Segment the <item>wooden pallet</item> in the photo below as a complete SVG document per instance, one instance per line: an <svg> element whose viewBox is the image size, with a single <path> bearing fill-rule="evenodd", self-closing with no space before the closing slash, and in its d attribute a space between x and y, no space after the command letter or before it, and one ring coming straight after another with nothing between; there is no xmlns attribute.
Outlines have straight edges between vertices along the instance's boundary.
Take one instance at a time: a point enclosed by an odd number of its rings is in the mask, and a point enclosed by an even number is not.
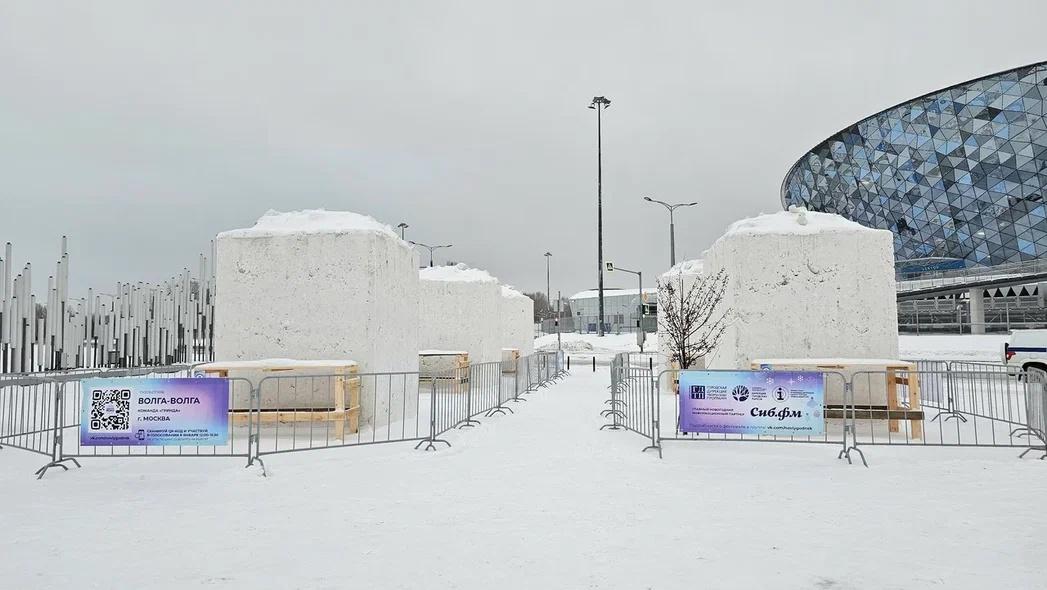
<svg viewBox="0 0 1047 590"><path fill-rule="evenodd" d="M424 352L419 354L419 387L423 391L434 386L441 392L459 393L466 390L466 386L469 382L469 356L467 352L447 351L449 352Z"/></svg>
<svg viewBox="0 0 1047 590"><path fill-rule="evenodd" d="M307 422L330 422L334 425L336 438L343 439L346 434L354 434L359 432L361 406L360 402L361 384L356 363L350 361L343 363L332 362L328 365L311 364L307 367L275 361L269 366L254 363L210 363L196 368L208 377L235 378L246 378L255 388L266 376L299 377L305 381L317 373L334 376L330 405L322 407L295 407L263 408L258 411L259 421L264 424ZM230 409L230 423L235 426L244 426L248 424L250 409ZM255 378L241 376L245 371Z"/></svg>
<svg viewBox="0 0 1047 590"><path fill-rule="evenodd" d="M883 374L886 380L884 393L886 404L856 404L855 408L860 415L863 407L866 413L864 419L887 420L889 432L896 433L901 431L901 420L908 420L912 438L918 439L923 437L923 425L924 415L921 407L919 378L915 364L902 361L891 361L887 362L858 359L842 359L838 362L825 363L801 359L790 359L770 361L762 361L758 359L751 362L751 368L755 370L769 367L774 370L787 371L801 371L836 372L846 376L864 372L873 375ZM907 387L906 400L908 407L899 402L898 386ZM828 408L835 406L827 403L826 418L831 418Z"/></svg>

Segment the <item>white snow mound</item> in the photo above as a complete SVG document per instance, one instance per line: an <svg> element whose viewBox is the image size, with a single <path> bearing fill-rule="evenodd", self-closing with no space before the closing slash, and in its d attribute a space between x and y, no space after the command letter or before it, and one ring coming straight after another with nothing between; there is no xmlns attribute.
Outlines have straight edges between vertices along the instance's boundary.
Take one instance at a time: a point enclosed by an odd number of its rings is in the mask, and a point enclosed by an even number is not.
<svg viewBox="0 0 1047 590"><path fill-rule="evenodd" d="M770 214L762 214L758 216L740 220L731 224L725 232L724 237L733 235L748 234L812 234L826 232L881 231L866 227L835 214L807 211L802 208L796 208L790 211L782 211Z"/></svg>
<svg viewBox="0 0 1047 590"><path fill-rule="evenodd" d="M703 275L704 263L702 259L694 259L679 262L660 276L663 278L669 278L673 276L681 274L688 275Z"/></svg>
<svg viewBox="0 0 1047 590"><path fill-rule="evenodd" d="M497 280L486 271L481 269L471 268L462 263L450 266L445 266L427 267L420 270L419 275L422 280L437 281L460 282L496 282Z"/></svg>
<svg viewBox="0 0 1047 590"><path fill-rule="evenodd" d="M522 293L514 288L508 285L501 285L501 293L503 297L510 298L526 298L527 296Z"/></svg>
<svg viewBox="0 0 1047 590"><path fill-rule="evenodd" d="M331 233L340 234L360 232L367 233L375 233L399 239L399 237L392 228L367 215L346 211L329 211L322 209L309 209L297 211L283 212L270 210L260 217L253 227L225 231L220 233L217 237L254 237L297 234L308 234Z"/></svg>

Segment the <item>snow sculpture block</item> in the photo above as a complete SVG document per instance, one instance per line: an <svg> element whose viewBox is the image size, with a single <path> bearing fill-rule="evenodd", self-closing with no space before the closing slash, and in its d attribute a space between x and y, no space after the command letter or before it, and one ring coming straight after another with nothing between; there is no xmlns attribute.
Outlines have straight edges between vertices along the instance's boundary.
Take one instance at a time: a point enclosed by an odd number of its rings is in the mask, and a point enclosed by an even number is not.
<svg viewBox="0 0 1047 590"><path fill-rule="evenodd" d="M233 361L284 358L301 360L352 359L360 363L360 373L418 370L417 258L410 245L400 239L391 228L367 216L349 212L308 210L288 213L267 212L253 227L222 232L217 236L215 356L217 361ZM364 379L362 406L384 417L385 394L374 404L375 379ZM409 391L409 402L417 401Z"/></svg>
<svg viewBox="0 0 1047 590"><path fill-rule="evenodd" d="M510 286L501 285L502 309L501 316L502 330L501 347L514 349L518 350L520 356L526 356L532 354L534 349L534 309L533 300Z"/></svg>
<svg viewBox="0 0 1047 590"><path fill-rule="evenodd" d="M501 321L502 303L501 289L496 279L485 271L459 264L453 266L429 267L417 272L420 278L420 296L415 304L419 311L418 331L421 348L441 350L462 350L468 352L470 363L500 362L502 345L502 325Z"/></svg>
<svg viewBox="0 0 1047 590"><path fill-rule="evenodd" d="M724 268L730 278L723 305L733 309L733 317L719 345L707 359L708 368L748 369L753 358L896 358L898 354L897 310L894 271L893 237L890 231L867 228L836 215L798 210L749 218L735 223L710 248L704 260L705 272L712 274Z"/></svg>

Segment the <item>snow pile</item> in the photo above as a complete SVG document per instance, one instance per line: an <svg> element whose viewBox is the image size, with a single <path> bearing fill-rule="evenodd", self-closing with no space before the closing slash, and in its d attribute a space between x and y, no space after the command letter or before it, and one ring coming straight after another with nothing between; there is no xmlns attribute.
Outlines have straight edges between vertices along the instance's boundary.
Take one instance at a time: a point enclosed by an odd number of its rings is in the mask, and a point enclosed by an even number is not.
<svg viewBox="0 0 1047 590"><path fill-rule="evenodd" d="M710 368L748 368L753 358L818 358L823 357L898 358L898 337L892 232L867 228L835 215L794 210L737 221L712 245L704 260L704 270L711 275L725 269L729 280L722 307L733 309L733 317L718 347L706 361Z"/></svg>
<svg viewBox="0 0 1047 590"><path fill-rule="evenodd" d="M427 349L468 351L470 364L501 361L501 349L506 346L503 321L503 300L501 286L487 271L459 265L424 268L417 273L420 278L420 296L415 304L419 312L418 336L421 347Z"/></svg>
<svg viewBox="0 0 1047 590"><path fill-rule="evenodd" d="M686 275L701 275L703 271L704 263L702 259L695 259L691 260L686 260L678 263L661 275L662 280L667 279L681 274Z"/></svg>
<svg viewBox="0 0 1047 590"><path fill-rule="evenodd" d="M502 285L501 288L502 296L508 298L529 298L525 295L511 286L507 285Z"/></svg>
<svg viewBox="0 0 1047 590"><path fill-rule="evenodd" d="M803 208L791 207L789 211L782 211L770 214L763 214L735 222L730 225L721 239L741 235L780 234L801 235L821 234L827 232L870 232L883 231L866 227L835 214L808 211Z"/></svg>
<svg viewBox="0 0 1047 590"><path fill-rule="evenodd" d="M283 358L306 360L351 359L359 363L361 372L417 371L418 363L418 311L419 284L416 254L387 227L369 217L354 213L315 210L287 213L267 212L253 228L223 232L217 236L215 353L217 362ZM372 380L364 385L360 403L375 410ZM381 405L388 397L379 401L376 415L384 415Z"/></svg>
<svg viewBox="0 0 1047 590"><path fill-rule="evenodd" d="M297 234L335 233L370 232L398 239L397 235L393 229L369 216L347 211L329 211L322 209L309 209L297 211L283 212L270 210L257 220L253 227L231 230L219 233L217 238L255 237Z"/></svg>
<svg viewBox="0 0 1047 590"><path fill-rule="evenodd" d="M471 268L461 262L455 265L428 267L421 269L419 273L421 279L429 281L482 282L497 282L497 279L484 270L475 268Z"/></svg>
<svg viewBox="0 0 1047 590"><path fill-rule="evenodd" d="M975 335L904 335L900 337L900 357L909 360L957 360L1002 362L1003 346L1011 337L1005 334Z"/></svg>

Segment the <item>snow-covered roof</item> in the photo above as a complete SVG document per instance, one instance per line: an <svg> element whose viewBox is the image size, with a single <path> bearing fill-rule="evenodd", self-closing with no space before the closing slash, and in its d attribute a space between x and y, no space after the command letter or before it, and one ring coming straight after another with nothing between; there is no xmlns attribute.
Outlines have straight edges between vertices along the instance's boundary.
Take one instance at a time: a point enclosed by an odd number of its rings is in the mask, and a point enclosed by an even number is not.
<svg viewBox="0 0 1047 590"><path fill-rule="evenodd" d="M697 275L702 274L704 263L702 259L695 259L691 260L686 260L678 263L660 276L664 278L681 274L686 274Z"/></svg>
<svg viewBox="0 0 1047 590"><path fill-rule="evenodd" d="M257 237L298 234L371 232L399 239L395 231L390 227L369 216L347 211L329 211L321 209L310 209L297 211L283 212L270 210L260 217L253 227L229 230L220 233L217 237Z"/></svg>
<svg viewBox="0 0 1047 590"><path fill-rule="evenodd" d="M639 289L612 289L604 288L604 297L623 296L635 296L639 293ZM599 291L595 289L578 292L571 296L569 300L574 300L596 298L599 296ZM647 294L657 294L657 288L644 288L643 292Z"/></svg>
<svg viewBox="0 0 1047 590"><path fill-rule="evenodd" d="M742 235L771 234L814 234L824 232L842 232L883 231L866 227L835 214L807 211L801 208L793 210L760 215L755 217L740 220L733 223L728 227L723 237Z"/></svg>
<svg viewBox="0 0 1047 590"><path fill-rule="evenodd" d="M524 294L512 287L507 285L501 285L501 293L503 297L510 298L528 298Z"/></svg>
<svg viewBox="0 0 1047 590"><path fill-rule="evenodd" d="M497 280L486 271L479 269L469 267L459 262L458 264L449 266L438 266L422 268L419 272L419 276L421 280L458 282L496 282Z"/></svg>

